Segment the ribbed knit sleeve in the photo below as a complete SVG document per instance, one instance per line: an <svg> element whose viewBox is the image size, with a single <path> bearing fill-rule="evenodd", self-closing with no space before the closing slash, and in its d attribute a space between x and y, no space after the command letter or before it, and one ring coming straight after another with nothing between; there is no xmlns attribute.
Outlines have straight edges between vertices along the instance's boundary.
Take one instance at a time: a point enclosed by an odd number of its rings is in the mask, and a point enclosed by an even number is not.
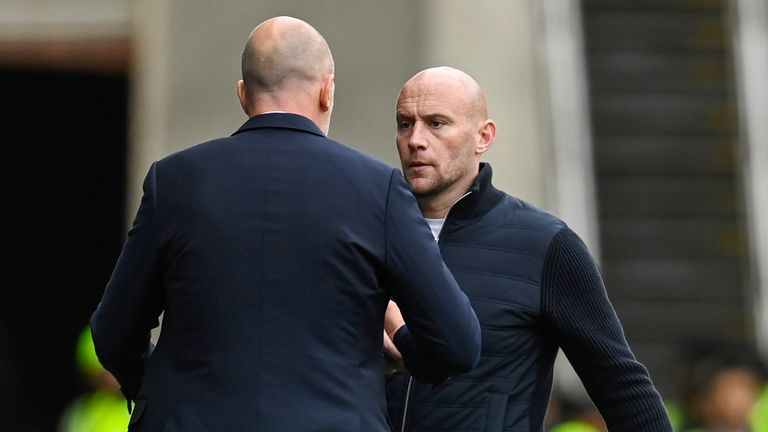
<svg viewBox="0 0 768 432"><path fill-rule="evenodd" d="M609 300L598 269L582 240L566 226L553 239L545 259L542 278L542 311L547 327L575 369L611 432L663 432L672 430L661 399L652 382L645 367L636 360L628 345L618 318Z"/></svg>

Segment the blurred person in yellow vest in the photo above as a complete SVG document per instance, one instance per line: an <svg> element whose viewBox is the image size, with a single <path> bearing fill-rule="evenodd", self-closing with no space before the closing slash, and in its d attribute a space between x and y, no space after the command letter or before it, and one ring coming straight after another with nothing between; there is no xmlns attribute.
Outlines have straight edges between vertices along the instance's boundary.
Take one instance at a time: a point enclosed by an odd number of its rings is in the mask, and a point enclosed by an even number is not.
<svg viewBox="0 0 768 432"><path fill-rule="evenodd" d="M125 398L121 393L117 382L113 375L104 369L98 360L94 348L90 328L86 327L79 336L76 347L76 363L80 371L87 380L92 390L76 399L66 408L59 421L57 432L99 432L126 431L130 416L127 409Z"/></svg>
<svg viewBox="0 0 768 432"><path fill-rule="evenodd" d="M549 429L549 432L606 432L607 428L602 416L584 390L580 392L576 391L565 392L561 390L557 392L554 398L557 408L555 424Z"/></svg>
<svg viewBox="0 0 768 432"><path fill-rule="evenodd" d="M676 400L665 400L665 408L673 428L673 431L677 432L682 430L686 420L685 417L685 410L680 401Z"/></svg>
<svg viewBox="0 0 768 432"><path fill-rule="evenodd" d="M751 423L753 431L751 432L768 432L768 382L763 387L762 393L753 408L751 414Z"/></svg>
<svg viewBox="0 0 768 432"><path fill-rule="evenodd" d="M580 420L572 420L557 425L550 430L550 432L601 432L601 430L586 421Z"/></svg>
<svg viewBox="0 0 768 432"><path fill-rule="evenodd" d="M692 386L694 391L689 398L688 426L682 429L686 432L764 432L768 416L765 386L764 368L755 357L732 351L722 351L718 354L704 357L692 369Z"/></svg>

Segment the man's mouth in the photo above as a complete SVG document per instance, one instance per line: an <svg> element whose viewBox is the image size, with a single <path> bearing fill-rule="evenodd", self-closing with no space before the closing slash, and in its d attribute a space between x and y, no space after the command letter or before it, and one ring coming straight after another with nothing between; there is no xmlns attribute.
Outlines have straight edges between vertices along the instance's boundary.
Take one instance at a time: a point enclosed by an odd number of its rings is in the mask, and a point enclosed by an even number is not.
<svg viewBox="0 0 768 432"><path fill-rule="evenodd" d="M411 161L408 166L411 168L417 168L427 166L431 165L430 164L420 161Z"/></svg>

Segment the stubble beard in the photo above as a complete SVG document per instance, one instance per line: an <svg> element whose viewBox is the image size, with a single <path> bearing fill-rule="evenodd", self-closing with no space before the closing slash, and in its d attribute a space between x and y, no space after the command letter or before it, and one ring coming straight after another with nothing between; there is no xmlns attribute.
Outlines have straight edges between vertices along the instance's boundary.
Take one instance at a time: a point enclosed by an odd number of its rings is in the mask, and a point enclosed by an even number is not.
<svg viewBox="0 0 768 432"><path fill-rule="evenodd" d="M421 177L408 181L412 191L412 192L417 199L433 199L439 197L452 186L460 180L462 174L457 170L445 174L435 173L435 176L429 179Z"/></svg>
<svg viewBox="0 0 768 432"><path fill-rule="evenodd" d="M411 183L411 189L414 195L419 199L433 198L438 196L448 188L449 184L442 177L437 179L433 179L426 185L422 185L420 188L413 180Z"/></svg>

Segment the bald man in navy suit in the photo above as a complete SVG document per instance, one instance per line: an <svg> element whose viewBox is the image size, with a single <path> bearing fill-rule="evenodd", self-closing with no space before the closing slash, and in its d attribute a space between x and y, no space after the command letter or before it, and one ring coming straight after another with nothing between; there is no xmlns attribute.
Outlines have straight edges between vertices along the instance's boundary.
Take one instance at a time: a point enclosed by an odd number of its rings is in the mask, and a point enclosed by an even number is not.
<svg viewBox="0 0 768 432"><path fill-rule="evenodd" d="M104 366L117 377L127 398L135 403L129 429L137 431L388 431L384 384L382 345L385 311L390 297L397 302L408 324L389 334L408 367L426 381L437 381L470 370L478 360L481 334L475 313L441 259L439 251L400 172L327 137L334 100L334 62L325 39L306 22L290 17L276 17L259 24L249 36L242 58L243 79L237 83L237 96L249 120L231 136L196 145L153 163L145 179L141 204L113 273L91 323L97 353ZM158 344L150 355L146 347L161 312L164 320Z"/></svg>

